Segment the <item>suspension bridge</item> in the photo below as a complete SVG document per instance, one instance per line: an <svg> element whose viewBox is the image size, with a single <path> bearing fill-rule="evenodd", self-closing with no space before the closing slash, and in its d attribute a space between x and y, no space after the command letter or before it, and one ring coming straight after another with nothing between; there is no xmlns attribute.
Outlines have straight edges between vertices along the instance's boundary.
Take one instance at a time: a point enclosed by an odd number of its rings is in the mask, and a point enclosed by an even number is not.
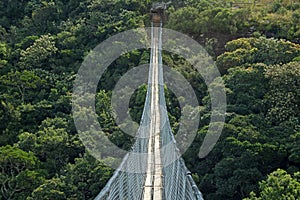
<svg viewBox="0 0 300 200"><path fill-rule="evenodd" d="M148 80L148 86L145 103L140 126L136 135L136 140L131 151L127 153L118 169L114 173L106 185L94 200L203 200L202 195L195 183L183 160L180 156L171 128L168 117L164 93L164 87L162 63L162 22L163 14L166 4L155 4L152 9L151 44L151 50Z"/></svg>

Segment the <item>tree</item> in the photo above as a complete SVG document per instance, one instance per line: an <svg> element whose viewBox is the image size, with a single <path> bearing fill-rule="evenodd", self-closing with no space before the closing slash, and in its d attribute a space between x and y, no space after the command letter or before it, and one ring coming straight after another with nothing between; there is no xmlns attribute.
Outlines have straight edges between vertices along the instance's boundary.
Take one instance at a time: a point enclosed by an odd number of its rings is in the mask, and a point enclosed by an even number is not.
<svg viewBox="0 0 300 200"><path fill-rule="evenodd" d="M186 33L188 33L192 35L195 34L195 35L199 33L200 31L200 27L199 25L195 25L195 19L198 19L199 17L199 10L194 7L187 6L179 9L175 12L172 12L169 17L167 24L168 27L171 27L176 30L179 31Z"/></svg>
<svg viewBox="0 0 300 200"><path fill-rule="evenodd" d="M226 85L227 91L227 110L230 112L234 112L238 114L263 113L267 112L266 111L264 100L265 93L267 92L268 87L267 80L264 75L264 73L266 70L267 66L263 64L256 64L252 65L247 65L239 67L236 67L229 69L227 74L223 76Z"/></svg>
<svg viewBox="0 0 300 200"><path fill-rule="evenodd" d="M76 158L74 164L68 164L62 178L63 178L64 182L69 188L66 192L69 198L80 199L94 199L101 190L105 185L105 184L112 175L112 169L107 166L102 162L97 160L90 155L86 153L83 157Z"/></svg>
<svg viewBox="0 0 300 200"><path fill-rule="evenodd" d="M260 16L257 15L258 13L252 15L255 19L257 16L257 30L263 33L269 37L283 38L296 42L294 43L299 43L299 9L295 9L294 5L288 5L287 1L274 1L265 8L269 12L260 12ZM264 19L259 21L258 17L261 19Z"/></svg>
<svg viewBox="0 0 300 200"><path fill-rule="evenodd" d="M21 54L20 62L19 65L24 69L40 68L42 67L45 69L51 69L52 66L49 65L49 58L50 58L56 53L58 49L56 48L55 43L53 40L53 37L49 34L45 35L43 35L35 41L33 45L32 45L25 50L22 50L20 54Z"/></svg>
<svg viewBox="0 0 300 200"><path fill-rule="evenodd" d="M27 197L26 200L41 200L39 199L48 200L52 200L54 199L59 200L63 200L67 199L65 194L64 191L64 189L65 191L67 186L65 184L61 179L57 178L53 178L49 180L47 180L33 191L30 197Z"/></svg>
<svg viewBox="0 0 300 200"><path fill-rule="evenodd" d="M25 132L19 135L19 139L18 146L22 149L34 152L37 157L42 161L45 168L49 174L51 176L58 172L65 165L69 162L72 162L78 155L82 150L81 148L81 144L76 136L70 135L67 130L68 125L65 119L59 118L58 117L53 119L45 119L39 127L39 130L35 134L31 133Z"/></svg>
<svg viewBox="0 0 300 200"><path fill-rule="evenodd" d="M9 88L10 86L16 89L18 92L20 96L21 102L24 103L26 99L27 95L27 91L33 89L37 89L37 90L41 88L44 82L41 78L32 71L26 70L21 71L9 72L7 74L0 77L0 82L8 87L7 89L14 95L14 91Z"/></svg>
<svg viewBox="0 0 300 200"><path fill-rule="evenodd" d="M4 0L0 2L0 26L2 26L6 28L11 27L9 26L17 24L18 20L23 19L21 18L25 15L24 14L25 1L21 0L22 1L14 1Z"/></svg>
<svg viewBox="0 0 300 200"><path fill-rule="evenodd" d="M299 177L300 173L298 172L296 173L292 176L286 172L287 171L281 169L277 169L277 170L268 175L267 180L264 180L259 183L260 192L258 196L253 192L250 194L250 198L246 198L245 200L267 200L271 199L278 200L295 200L299 198L300 194L300 181Z"/></svg>
<svg viewBox="0 0 300 200"><path fill-rule="evenodd" d="M41 183L43 179L42 173L38 171L39 162L32 152L26 152L14 146L7 145L0 147L0 182L1 196L0 194L1 199L23 199L33 191L33 189Z"/></svg>
<svg viewBox="0 0 300 200"><path fill-rule="evenodd" d="M289 161L295 165L300 164L300 153L299 155L300 149L300 132L298 132L296 133L291 135L289 141L288 145L289 157L288 156Z"/></svg>
<svg viewBox="0 0 300 200"><path fill-rule="evenodd" d="M7 44L2 42L0 42L0 69L7 65L9 56L10 54L10 50Z"/></svg>
<svg viewBox="0 0 300 200"><path fill-rule="evenodd" d="M267 174L271 172L275 168L280 167L285 160L287 155L285 149L281 146L274 144L267 136L264 129L269 129L263 126L267 126L266 121L263 117L255 114L245 116L233 114L225 125L223 132L218 142L210 154L196 165L194 167L200 178L200 190L205 194L204 198L213 199L241 199L247 197L251 191L258 191L258 187L257 183ZM198 146L202 142L198 134L195 142ZM206 135L205 129L201 129L201 138ZM191 156L187 161L196 159ZM190 155L194 155L192 152Z"/></svg>
<svg viewBox="0 0 300 200"><path fill-rule="evenodd" d="M294 62L282 65L277 65L269 66L266 71L265 76L269 81L269 92L266 93L265 100L268 107L268 111L267 115L271 122L278 126L281 123L286 122L290 125L287 126L295 126L299 123L300 111L299 107L300 101L300 90L299 86L300 80L300 62Z"/></svg>
<svg viewBox="0 0 300 200"><path fill-rule="evenodd" d="M13 145L12 144L17 141L17 135L19 131L21 116L21 114L12 103L1 100L0 107L0 122L1 120L0 129L0 146L4 146L9 144Z"/></svg>
<svg viewBox="0 0 300 200"><path fill-rule="evenodd" d="M248 64L263 63L269 65L280 64L284 64L292 61L300 55L300 45L296 44L283 40L274 39L272 38L268 39L265 37L260 37L258 38L242 38L228 42L225 47L227 51L221 55L217 57L217 64L222 73L225 73L229 68L242 65L248 63Z"/></svg>

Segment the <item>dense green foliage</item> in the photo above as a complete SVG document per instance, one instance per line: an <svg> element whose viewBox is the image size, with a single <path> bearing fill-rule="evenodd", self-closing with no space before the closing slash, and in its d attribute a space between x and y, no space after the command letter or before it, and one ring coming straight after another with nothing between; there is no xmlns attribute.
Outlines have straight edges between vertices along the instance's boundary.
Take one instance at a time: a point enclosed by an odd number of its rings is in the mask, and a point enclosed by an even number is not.
<svg viewBox="0 0 300 200"><path fill-rule="evenodd" d="M252 200L273 199L284 199L282 200L291 199L297 199L300 195L300 187L299 172L293 174L293 177L284 170L280 169L279 169L269 175L268 176L267 180L265 181L260 182L259 186L260 190L260 196L256 198L256 194L252 192L250 198L246 198L246 200Z"/></svg>
<svg viewBox="0 0 300 200"><path fill-rule="evenodd" d="M295 1L282 0L270 1L264 0L251 2L247 1L175 0L167 10L168 16L165 26L191 36L201 44L213 56L225 82L228 102L226 124L220 139L211 153L203 159L198 158L197 153L208 128L210 116L210 101L206 86L198 73L185 61L176 55L165 52L163 56L164 63L182 73L194 89L200 103L201 120L197 137L184 156L187 166L193 173L195 179L205 199L213 200L232 199L300 199L300 192L300 69L300 5ZM0 7L0 200L79 199L93 199L104 186L113 171L102 162L96 160L88 154L78 137L72 118L71 107L72 85L78 69L86 54L103 40L117 33L137 27L149 26L149 11L152 1L92 0L43 0L15 1L1 0ZM105 132L114 143L125 149L129 149L134 140L119 129L113 119L110 102L111 91L121 76L132 67L148 62L150 51L134 51L122 56L111 64L99 83L99 90L96 96L96 108L99 120ZM147 87L141 86L131 98L129 114L138 122L141 116ZM175 95L166 88L166 94L169 115L173 130L177 131L180 112Z"/></svg>

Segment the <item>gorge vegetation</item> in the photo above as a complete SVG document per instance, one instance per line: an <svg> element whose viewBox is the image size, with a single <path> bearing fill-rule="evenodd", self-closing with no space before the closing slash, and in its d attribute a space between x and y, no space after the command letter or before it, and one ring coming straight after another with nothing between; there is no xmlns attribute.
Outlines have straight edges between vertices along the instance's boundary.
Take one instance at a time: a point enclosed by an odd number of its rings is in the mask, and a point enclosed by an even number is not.
<svg viewBox="0 0 300 200"><path fill-rule="evenodd" d="M267 200L300 199L300 6L299 1L281 0L242 1L226 0L174 0L168 9L165 27L185 33L200 43L214 59L221 73L226 86L227 102L226 123L220 139L212 151L207 157L200 159L197 154L207 130L210 117L210 101L206 86L199 75L186 62L176 55L164 53L164 63L182 73L191 84L198 98L201 119L195 140L183 157L205 199L212 200L262 199ZM113 35L133 28L150 26L150 14L151 0L27 0L1 0L0 7L0 200L58 200L93 199L102 189L114 171L102 161L95 160L85 149L74 126L71 109L73 81L84 58L99 43ZM96 107L100 122L110 139L119 146L126 149L131 141L117 126L110 112L111 91L121 76L134 67L149 61L149 50L131 52L122 56L113 62L100 81L96 98ZM133 94L130 104L130 114L134 120L139 121L147 88L143 86ZM180 114L177 100L171 91L166 90L169 115L173 130L177 131Z"/></svg>

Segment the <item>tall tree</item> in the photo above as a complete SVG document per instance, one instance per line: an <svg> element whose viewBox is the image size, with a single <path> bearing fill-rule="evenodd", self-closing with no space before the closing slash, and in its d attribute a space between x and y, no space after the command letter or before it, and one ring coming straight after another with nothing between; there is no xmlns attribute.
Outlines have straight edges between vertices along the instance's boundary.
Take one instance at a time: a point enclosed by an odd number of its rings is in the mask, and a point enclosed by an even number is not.
<svg viewBox="0 0 300 200"><path fill-rule="evenodd" d="M271 199L278 200L295 200L299 198L300 194L300 172L296 173L292 176L286 172L287 171L281 169L277 169L277 170L273 172L269 175L268 176L267 180L264 180L260 182L260 191L259 195L256 195L253 191L250 195L250 198L246 198L245 200L267 200Z"/></svg>
<svg viewBox="0 0 300 200"><path fill-rule="evenodd" d="M1 189L0 199L14 199L18 200L25 199L31 192L36 187L43 181L43 175L35 169L38 169L39 163L38 159L34 156L32 152L28 153L16 147L7 145L7 146L0 147L0 191Z"/></svg>

